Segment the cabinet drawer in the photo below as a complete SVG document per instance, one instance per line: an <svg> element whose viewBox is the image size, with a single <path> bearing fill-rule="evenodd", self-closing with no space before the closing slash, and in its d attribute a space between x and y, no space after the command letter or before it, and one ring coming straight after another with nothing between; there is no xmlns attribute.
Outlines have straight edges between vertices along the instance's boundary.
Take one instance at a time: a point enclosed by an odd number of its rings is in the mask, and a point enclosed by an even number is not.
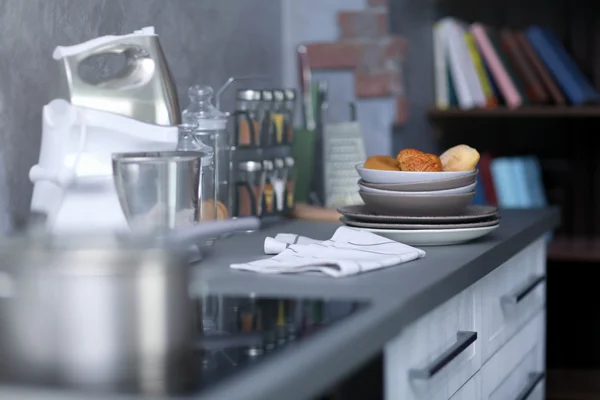
<svg viewBox="0 0 600 400"><path fill-rule="evenodd" d="M546 244L545 239L540 239L517 254L481 280L478 284L478 288L481 292L482 312L481 340L483 363L487 360L497 351L537 312L545 306L545 266Z"/></svg>
<svg viewBox="0 0 600 400"><path fill-rule="evenodd" d="M537 315L485 364L481 370L482 388L482 399L489 400L544 400L544 389L545 367L544 363L545 341L545 311L540 311Z"/></svg>
<svg viewBox="0 0 600 400"><path fill-rule="evenodd" d="M479 325L476 300L475 289L471 287L427 314L412 324L386 345L385 352L385 386L386 400L437 399L447 400L481 368L480 341L475 327Z"/></svg>
<svg viewBox="0 0 600 400"><path fill-rule="evenodd" d="M482 391L481 373L478 373L474 376L456 393L452 396L450 400L481 400L481 389Z"/></svg>

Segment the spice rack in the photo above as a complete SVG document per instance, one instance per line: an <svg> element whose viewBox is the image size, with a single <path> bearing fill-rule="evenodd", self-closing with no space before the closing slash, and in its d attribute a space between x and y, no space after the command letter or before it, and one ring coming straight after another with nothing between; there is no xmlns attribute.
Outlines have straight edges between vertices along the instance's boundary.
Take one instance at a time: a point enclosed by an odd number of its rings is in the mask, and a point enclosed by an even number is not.
<svg viewBox="0 0 600 400"><path fill-rule="evenodd" d="M295 206L294 188L295 184L295 161L292 156L292 148L294 140L293 122L296 99L296 91L292 89L256 90L251 89L239 89L236 94L236 109L233 113L234 125L230 155L230 197L232 201L232 213L234 217L255 216L265 219L279 219L292 213Z"/></svg>

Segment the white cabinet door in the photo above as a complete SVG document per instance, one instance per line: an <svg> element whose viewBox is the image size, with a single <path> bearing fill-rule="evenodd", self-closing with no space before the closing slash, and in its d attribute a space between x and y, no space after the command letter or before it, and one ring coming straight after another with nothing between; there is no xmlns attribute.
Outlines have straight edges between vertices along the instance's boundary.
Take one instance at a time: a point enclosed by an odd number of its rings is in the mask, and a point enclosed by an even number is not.
<svg viewBox="0 0 600 400"><path fill-rule="evenodd" d="M481 400L481 392L482 388L481 381L481 375L482 374L478 373L470 379L459 391L452 396L450 400Z"/></svg>
<svg viewBox="0 0 600 400"><path fill-rule="evenodd" d="M481 329L482 359L484 363L491 357L536 313L545 306L545 253L546 246L545 239L540 239L518 253L502 265L482 279L477 285L482 301L482 325Z"/></svg>
<svg viewBox="0 0 600 400"><path fill-rule="evenodd" d="M545 326L545 311L542 310L483 366L481 371L482 381L482 399L487 400L544 400L544 389L545 367L543 363L543 354L545 350L544 336Z"/></svg>
<svg viewBox="0 0 600 400"><path fill-rule="evenodd" d="M476 319L479 314L476 310L478 306L474 288L471 287L430 312L412 324L385 346L385 388L386 400L411 400L415 399L438 400L447 400L481 368L480 343L476 329L481 324Z"/></svg>

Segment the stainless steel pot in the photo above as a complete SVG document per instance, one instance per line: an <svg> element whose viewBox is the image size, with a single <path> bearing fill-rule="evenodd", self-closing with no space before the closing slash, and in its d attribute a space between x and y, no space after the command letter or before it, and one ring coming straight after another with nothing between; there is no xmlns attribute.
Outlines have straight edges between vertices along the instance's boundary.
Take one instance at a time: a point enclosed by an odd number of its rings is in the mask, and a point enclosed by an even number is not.
<svg viewBox="0 0 600 400"><path fill-rule="evenodd" d="M57 384L90 390L129 391L158 395L171 392L174 387L184 387L189 376L197 329L193 311L196 306L188 293L189 284L187 246L204 238L229 232L257 229L259 220L252 218L206 223L172 232L160 237L127 237L75 238L55 237L15 239L0 243L0 378L42 384Z"/></svg>

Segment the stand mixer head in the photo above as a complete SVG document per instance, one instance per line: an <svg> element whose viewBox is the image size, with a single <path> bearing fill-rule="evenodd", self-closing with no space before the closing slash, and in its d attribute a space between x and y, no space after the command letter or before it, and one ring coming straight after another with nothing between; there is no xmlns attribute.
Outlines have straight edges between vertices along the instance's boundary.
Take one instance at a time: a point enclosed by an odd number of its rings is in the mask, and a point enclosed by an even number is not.
<svg viewBox="0 0 600 400"><path fill-rule="evenodd" d="M147 27L130 34L119 36L105 36L72 46L57 46L52 57L60 63L61 90L60 97L66 99L74 106L110 112L129 117L142 122L159 125L178 125L181 121L181 116L176 87L158 38L153 27ZM124 67L115 75L92 83L81 75L82 64L87 60L106 54L124 55L125 60Z"/></svg>

